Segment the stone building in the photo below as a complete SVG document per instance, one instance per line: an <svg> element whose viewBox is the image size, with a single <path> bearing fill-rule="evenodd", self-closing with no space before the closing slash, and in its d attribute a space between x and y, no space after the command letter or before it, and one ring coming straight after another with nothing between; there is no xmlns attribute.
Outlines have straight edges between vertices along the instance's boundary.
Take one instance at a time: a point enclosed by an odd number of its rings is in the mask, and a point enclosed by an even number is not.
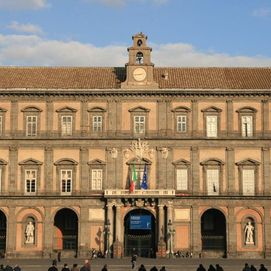
<svg viewBox="0 0 271 271"><path fill-rule="evenodd" d="M0 67L0 250L4 257L52 257L59 252L67 256L87 256L92 247L114 257L127 256L134 252L144 257L170 256L177 251L193 253L193 257L205 256L250 257L271 257L271 182L270 178L271 116L271 68L155 68L151 61L151 49L146 45L147 37L140 32L134 36L126 67L109 68L73 67Z"/></svg>

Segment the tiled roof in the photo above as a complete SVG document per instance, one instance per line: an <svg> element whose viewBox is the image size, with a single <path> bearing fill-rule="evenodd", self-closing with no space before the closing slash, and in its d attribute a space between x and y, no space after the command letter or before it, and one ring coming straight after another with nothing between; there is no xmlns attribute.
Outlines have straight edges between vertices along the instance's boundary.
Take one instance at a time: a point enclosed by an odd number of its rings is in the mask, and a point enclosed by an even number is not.
<svg viewBox="0 0 271 271"><path fill-rule="evenodd" d="M0 67L0 89L32 88L36 89L120 89L120 83L125 80L125 68L118 68L66 67ZM159 85L159 89L251 89L271 89L271 68L168 68L154 68L154 79ZM165 79L165 74L168 74L168 79Z"/></svg>

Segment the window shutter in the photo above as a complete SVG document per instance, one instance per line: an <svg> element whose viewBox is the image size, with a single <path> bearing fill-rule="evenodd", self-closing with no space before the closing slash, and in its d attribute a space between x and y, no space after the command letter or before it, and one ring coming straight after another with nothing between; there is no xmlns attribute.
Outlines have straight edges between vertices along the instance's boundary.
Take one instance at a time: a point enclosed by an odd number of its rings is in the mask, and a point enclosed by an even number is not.
<svg viewBox="0 0 271 271"><path fill-rule="evenodd" d="M243 195L255 195L255 170L253 169L243 169L242 174L243 178L242 182L243 186Z"/></svg>
<svg viewBox="0 0 271 271"><path fill-rule="evenodd" d="M188 190L188 173L187 169L177 169L177 174L176 178L177 178L176 182L177 190Z"/></svg>
<svg viewBox="0 0 271 271"><path fill-rule="evenodd" d="M207 169L206 175L207 181L207 194L210 195L219 195L219 169Z"/></svg>
<svg viewBox="0 0 271 271"><path fill-rule="evenodd" d="M217 137L217 116L207 116L206 119L207 136L208 137Z"/></svg>

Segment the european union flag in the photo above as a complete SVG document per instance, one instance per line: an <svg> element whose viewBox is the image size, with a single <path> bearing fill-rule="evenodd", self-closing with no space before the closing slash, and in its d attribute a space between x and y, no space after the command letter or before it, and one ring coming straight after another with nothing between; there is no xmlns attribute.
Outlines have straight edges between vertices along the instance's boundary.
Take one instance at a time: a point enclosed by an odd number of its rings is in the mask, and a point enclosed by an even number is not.
<svg viewBox="0 0 271 271"><path fill-rule="evenodd" d="M141 188L146 190L147 188L148 190L147 177L147 167L145 163L143 177L142 179Z"/></svg>

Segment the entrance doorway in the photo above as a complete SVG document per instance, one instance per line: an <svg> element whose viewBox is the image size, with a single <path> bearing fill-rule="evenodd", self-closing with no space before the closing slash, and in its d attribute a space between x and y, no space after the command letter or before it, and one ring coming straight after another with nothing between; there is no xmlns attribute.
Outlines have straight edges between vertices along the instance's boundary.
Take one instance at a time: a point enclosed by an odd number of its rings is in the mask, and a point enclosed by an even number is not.
<svg viewBox="0 0 271 271"><path fill-rule="evenodd" d="M6 234L7 222L5 214L1 211L0 212L0 256L1 258L4 257L6 250Z"/></svg>
<svg viewBox="0 0 271 271"><path fill-rule="evenodd" d="M202 246L202 250L204 251L209 250L226 253L226 220L224 214L220 211L216 209L210 209L205 212L204 213L201 218L201 226Z"/></svg>
<svg viewBox="0 0 271 271"><path fill-rule="evenodd" d="M153 215L148 211L144 209L137 209L133 210L127 214L124 220L124 227L125 231L124 240L124 252L125 256L130 256L135 253L141 257L155 257L156 246L155 235L156 237L155 224L155 219Z"/></svg>
<svg viewBox="0 0 271 271"><path fill-rule="evenodd" d="M64 250L68 251L68 250L77 252L78 245L78 218L76 213L70 209L66 208L60 210L56 213L54 221L54 225L56 228L55 237L54 235L55 240L54 241L55 247L59 250Z"/></svg>

